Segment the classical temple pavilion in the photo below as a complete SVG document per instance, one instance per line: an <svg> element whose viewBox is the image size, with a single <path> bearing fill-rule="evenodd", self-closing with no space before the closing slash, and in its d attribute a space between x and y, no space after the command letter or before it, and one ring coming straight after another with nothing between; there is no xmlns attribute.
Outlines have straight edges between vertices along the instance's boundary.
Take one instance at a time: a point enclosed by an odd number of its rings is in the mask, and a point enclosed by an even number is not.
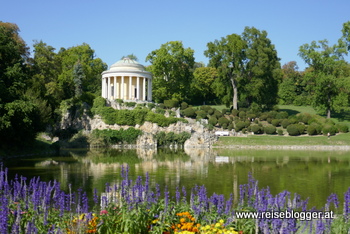
<svg viewBox="0 0 350 234"><path fill-rule="evenodd" d="M137 62L129 58L126 57L121 60L115 63L111 66L109 70L102 72L102 97L103 97L109 100L121 99L129 101L152 101L152 75L150 72L146 71L144 66Z"/></svg>

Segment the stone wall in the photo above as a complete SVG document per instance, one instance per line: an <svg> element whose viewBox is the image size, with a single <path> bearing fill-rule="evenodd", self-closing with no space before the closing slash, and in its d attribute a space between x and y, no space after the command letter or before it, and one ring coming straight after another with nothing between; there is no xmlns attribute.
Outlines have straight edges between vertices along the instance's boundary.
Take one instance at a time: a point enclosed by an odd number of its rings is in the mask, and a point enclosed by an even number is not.
<svg viewBox="0 0 350 234"><path fill-rule="evenodd" d="M173 132L176 134L183 132L187 132L191 133L191 138L185 142L184 147L187 148L207 148L211 146L217 139L213 132L208 131L203 125L203 124L192 119L188 119L188 123L179 122L171 124L167 127L159 127L157 123L146 122L142 125L138 125L134 126L135 128L143 131L143 135L137 139L136 147L147 148L156 148L157 146L155 135L159 132L163 131L167 133L169 132ZM87 134L96 128L100 130L107 129L115 130L126 129L131 126L121 126L116 124L112 125L109 125L103 122L102 118L96 114L92 119L87 113L85 109L83 114L80 114L77 110L77 112L73 114L69 112L62 116L60 124L60 129L66 129L71 128L79 130L83 130Z"/></svg>

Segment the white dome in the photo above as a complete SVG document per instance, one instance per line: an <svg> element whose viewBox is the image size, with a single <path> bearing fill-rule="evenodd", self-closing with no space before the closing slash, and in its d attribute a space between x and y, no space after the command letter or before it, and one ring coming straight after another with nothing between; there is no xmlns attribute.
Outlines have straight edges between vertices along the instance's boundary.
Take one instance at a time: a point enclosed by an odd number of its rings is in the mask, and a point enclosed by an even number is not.
<svg viewBox="0 0 350 234"><path fill-rule="evenodd" d="M127 57L126 57L121 60L115 63L111 66L109 71L145 71L145 67L139 63L134 60L131 59Z"/></svg>

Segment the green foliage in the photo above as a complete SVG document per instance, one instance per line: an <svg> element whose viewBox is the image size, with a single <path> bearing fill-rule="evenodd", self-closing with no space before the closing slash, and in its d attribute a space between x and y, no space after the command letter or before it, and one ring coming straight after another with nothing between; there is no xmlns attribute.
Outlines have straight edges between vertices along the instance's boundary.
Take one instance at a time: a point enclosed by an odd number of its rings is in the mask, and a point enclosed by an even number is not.
<svg viewBox="0 0 350 234"><path fill-rule="evenodd" d="M113 130L109 129L99 130L97 129L93 130L92 135L95 137L103 139L103 141L109 143L109 144L128 143L130 144L135 143L138 136L142 134L141 130L131 127L125 130L123 129L117 130Z"/></svg>
<svg viewBox="0 0 350 234"><path fill-rule="evenodd" d="M155 108L156 105L153 103L147 103L147 107L151 110L154 108Z"/></svg>
<svg viewBox="0 0 350 234"><path fill-rule="evenodd" d="M238 116L239 112L238 110L234 109L231 111L231 114L234 116Z"/></svg>
<svg viewBox="0 0 350 234"><path fill-rule="evenodd" d="M349 100L348 95L350 88L348 80L349 74L348 64L344 59L344 55L348 53L345 48L345 44L342 40L338 40L338 44L329 47L327 40L321 40L317 42L313 41L309 44L302 45L299 50L299 54L302 58L311 68L304 74L304 78L308 85L307 87L308 92L312 93L312 105L321 113L327 113L327 118L331 118L331 112L338 112L349 106Z"/></svg>
<svg viewBox="0 0 350 234"><path fill-rule="evenodd" d="M280 124L281 120L279 119L273 119L271 122L272 125L276 127L278 127Z"/></svg>
<svg viewBox="0 0 350 234"><path fill-rule="evenodd" d="M331 135L335 135L338 131L338 130L335 126L330 124L327 124L323 126L322 131L323 135L327 135L329 133Z"/></svg>
<svg viewBox="0 0 350 234"><path fill-rule="evenodd" d="M244 121L240 121L236 123L235 126L235 131L238 132L242 130L242 129L246 127L246 123Z"/></svg>
<svg viewBox="0 0 350 234"><path fill-rule="evenodd" d="M170 99L172 100L164 100L164 106L169 109L174 108L179 106L179 104L178 100Z"/></svg>
<svg viewBox="0 0 350 234"><path fill-rule="evenodd" d="M182 102L180 106L181 108L179 109L183 110L189 107L187 103L186 102Z"/></svg>
<svg viewBox="0 0 350 234"><path fill-rule="evenodd" d="M218 124L223 127L225 124L227 126L228 125L230 121L225 117L220 117L218 120Z"/></svg>
<svg viewBox="0 0 350 234"><path fill-rule="evenodd" d="M196 118L196 111L191 107L189 107L184 110L182 112L183 115L189 118Z"/></svg>
<svg viewBox="0 0 350 234"><path fill-rule="evenodd" d="M85 76L84 72L83 67L79 60L74 64L73 71L73 80L75 88L75 97L80 97L82 94L83 90L82 83L84 78L85 80Z"/></svg>
<svg viewBox="0 0 350 234"><path fill-rule="evenodd" d="M283 134L283 130L282 129L278 129L277 131L278 135L282 136Z"/></svg>
<svg viewBox="0 0 350 234"><path fill-rule="evenodd" d="M283 119L281 122L281 126L285 129L289 126L287 125L290 125L290 121L287 119Z"/></svg>
<svg viewBox="0 0 350 234"><path fill-rule="evenodd" d="M348 125L347 125L343 123L338 123L334 126L338 129L338 132L345 133L349 131L349 129Z"/></svg>
<svg viewBox="0 0 350 234"><path fill-rule="evenodd" d="M218 121L216 117L214 116L210 116L208 120L208 124L213 125L211 126L215 126L216 125Z"/></svg>
<svg viewBox="0 0 350 234"><path fill-rule="evenodd" d="M191 85L191 90L192 98L191 96L192 103L202 103L206 101L210 102L216 98L216 96L212 89L212 86L214 81L217 77L218 75L216 69L212 67L199 67L194 70L193 75L193 79Z"/></svg>
<svg viewBox="0 0 350 234"><path fill-rule="evenodd" d="M272 125L268 125L264 127L264 132L267 134L271 134L269 135L273 134L276 134L276 127Z"/></svg>
<svg viewBox="0 0 350 234"><path fill-rule="evenodd" d="M250 126L250 131L254 133L255 134L260 134L264 133L264 128L258 125L254 124Z"/></svg>
<svg viewBox="0 0 350 234"><path fill-rule="evenodd" d="M307 127L307 131L308 135L317 135L318 134L315 126L314 125L310 125Z"/></svg>
<svg viewBox="0 0 350 234"><path fill-rule="evenodd" d="M166 111L164 111L166 110L158 107L156 107L155 112L156 113L164 115Z"/></svg>
<svg viewBox="0 0 350 234"><path fill-rule="evenodd" d="M127 107L131 107L132 108L136 106L136 102L124 102L124 105Z"/></svg>
<svg viewBox="0 0 350 234"><path fill-rule="evenodd" d="M159 146L167 146L171 144L175 144L182 145L186 142L185 141L191 137L191 134L187 132L182 132L179 134L175 134L174 132L170 132L166 133L162 131L160 132L158 132L155 137L156 137L158 147Z"/></svg>
<svg viewBox="0 0 350 234"><path fill-rule="evenodd" d="M160 48L149 53L145 60L153 64L148 68L153 74L154 78L152 87L154 100L159 103L169 99L175 99L182 101L188 98L188 96L193 75L192 73L192 69L194 65L194 51L190 48L184 48L181 41L171 41L164 44L162 44Z"/></svg>
<svg viewBox="0 0 350 234"><path fill-rule="evenodd" d="M304 133L305 128L304 125L298 124L291 124L287 126L287 131L290 136L297 136Z"/></svg>
<svg viewBox="0 0 350 234"><path fill-rule="evenodd" d="M185 122L186 123L187 121L181 118L177 118L171 117L168 118L161 114L154 113L152 112L148 112L145 118L145 121L148 121L153 123L157 123L159 126L164 127L168 126L171 124L175 123L179 121Z"/></svg>
<svg viewBox="0 0 350 234"><path fill-rule="evenodd" d="M201 110L195 112L197 120L198 119L207 119L207 113L205 111Z"/></svg>

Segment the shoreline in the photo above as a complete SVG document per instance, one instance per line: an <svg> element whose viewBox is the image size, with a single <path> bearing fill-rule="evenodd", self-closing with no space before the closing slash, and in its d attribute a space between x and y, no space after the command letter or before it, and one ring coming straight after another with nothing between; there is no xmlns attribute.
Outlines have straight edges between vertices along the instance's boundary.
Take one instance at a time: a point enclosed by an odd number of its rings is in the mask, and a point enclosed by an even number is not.
<svg viewBox="0 0 350 234"><path fill-rule="evenodd" d="M335 150L350 151L350 145L225 145L221 146L211 146L210 148L216 149L214 148L239 149L254 149L279 150L305 150L326 151L331 151Z"/></svg>

